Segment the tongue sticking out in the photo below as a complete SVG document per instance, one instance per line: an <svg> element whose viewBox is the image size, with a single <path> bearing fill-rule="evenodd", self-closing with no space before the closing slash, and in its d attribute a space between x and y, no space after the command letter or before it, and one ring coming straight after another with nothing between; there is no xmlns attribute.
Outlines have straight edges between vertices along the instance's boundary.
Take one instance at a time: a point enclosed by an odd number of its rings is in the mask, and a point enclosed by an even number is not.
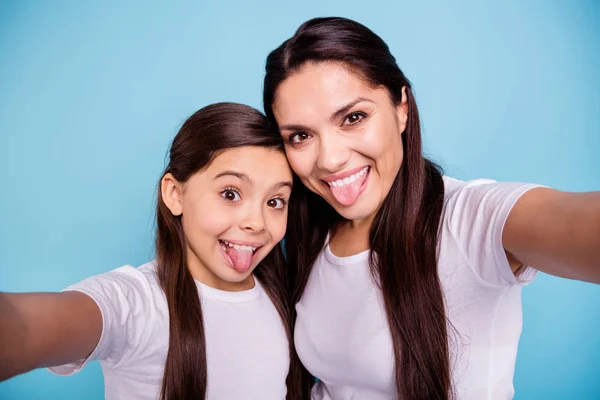
<svg viewBox="0 0 600 400"><path fill-rule="evenodd" d="M354 204L357 200L361 192L361 188L366 179L366 175L361 176L353 182L339 187L330 186L331 191L336 200L344 206L348 206Z"/></svg>
<svg viewBox="0 0 600 400"><path fill-rule="evenodd" d="M241 273L245 272L249 269L252 259L253 253L251 249L236 249L232 247L226 246L225 250L227 254L231 259L233 264L234 269Z"/></svg>

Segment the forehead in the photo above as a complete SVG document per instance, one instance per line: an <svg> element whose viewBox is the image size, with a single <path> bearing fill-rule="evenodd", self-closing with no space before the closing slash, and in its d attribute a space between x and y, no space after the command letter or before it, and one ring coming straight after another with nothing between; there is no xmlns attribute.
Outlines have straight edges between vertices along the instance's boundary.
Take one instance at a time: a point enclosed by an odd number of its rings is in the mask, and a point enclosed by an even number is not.
<svg viewBox="0 0 600 400"><path fill-rule="evenodd" d="M284 120L289 123L288 118L312 118L316 115L329 114L344 106L358 97L367 97L375 101L389 101L385 89L374 88L370 85L359 75L340 63L323 62L319 63L307 63L281 83L277 90L273 107L274 113L280 125Z"/></svg>
<svg viewBox="0 0 600 400"><path fill-rule="evenodd" d="M224 170L234 170L245 173L255 182L263 182L268 185L285 181L291 181L292 177L291 171L284 152L278 149L255 146L245 146L224 150L215 157L205 171L209 175L213 176Z"/></svg>

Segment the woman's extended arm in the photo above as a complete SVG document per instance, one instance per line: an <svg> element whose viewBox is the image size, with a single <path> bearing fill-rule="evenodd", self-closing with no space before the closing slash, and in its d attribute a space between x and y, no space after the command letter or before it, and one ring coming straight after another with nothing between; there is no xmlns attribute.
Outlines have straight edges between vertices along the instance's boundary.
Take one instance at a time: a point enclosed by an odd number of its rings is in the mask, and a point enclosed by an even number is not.
<svg viewBox="0 0 600 400"><path fill-rule="evenodd" d="M517 273L520 265L529 265L541 271L561 277L600 284L600 192L574 193L563 192L546 188L535 188L522 195L510 212L503 231L503 244L513 268L513 272Z"/></svg>

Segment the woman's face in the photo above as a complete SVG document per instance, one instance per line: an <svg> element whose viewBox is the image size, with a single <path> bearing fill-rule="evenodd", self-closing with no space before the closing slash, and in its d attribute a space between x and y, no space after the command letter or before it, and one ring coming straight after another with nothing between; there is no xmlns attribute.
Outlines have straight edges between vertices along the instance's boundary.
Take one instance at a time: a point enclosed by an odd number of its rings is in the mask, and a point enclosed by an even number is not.
<svg viewBox="0 0 600 400"><path fill-rule="evenodd" d="M403 161L403 149L401 137L407 122L407 104L404 89L401 105L394 105L386 88L382 87L374 88L354 72L339 63L323 62L306 64L280 84L276 92L273 111L285 143L286 154L291 167L309 189L324 198L344 218L356 221L373 218L389 191Z"/></svg>

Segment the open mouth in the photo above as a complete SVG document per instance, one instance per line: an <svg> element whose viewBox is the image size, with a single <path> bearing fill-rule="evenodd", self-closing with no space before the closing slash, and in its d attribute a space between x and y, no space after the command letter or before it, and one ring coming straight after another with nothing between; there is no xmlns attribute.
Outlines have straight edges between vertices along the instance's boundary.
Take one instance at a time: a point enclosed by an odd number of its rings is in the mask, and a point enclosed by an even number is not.
<svg viewBox="0 0 600 400"><path fill-rule="evenodd" d="M258 250L263 247L239 243L223 240L218 240L222 255L228 265L240 273L246 272L255 262L258 255Z"/></svg>
<svg viewBox="0 0 600 400"><path fill-rule="evenodd" d="M329 182L325 181L329 186L337 188L342 188L351 184L359 180L363 177L367 175L370 170L370 166L366 166L359 171L347 177Z"/></svg>
<svg viewBox="0 0 600 400"><path fill-rule="evenodd" d="M365 166L353 174L342 178L330 181L323 181L326 186L330 189L333 196L339 203L345 206L349 206L355 203L366 188L371 168L370 166Z"/></svg>

